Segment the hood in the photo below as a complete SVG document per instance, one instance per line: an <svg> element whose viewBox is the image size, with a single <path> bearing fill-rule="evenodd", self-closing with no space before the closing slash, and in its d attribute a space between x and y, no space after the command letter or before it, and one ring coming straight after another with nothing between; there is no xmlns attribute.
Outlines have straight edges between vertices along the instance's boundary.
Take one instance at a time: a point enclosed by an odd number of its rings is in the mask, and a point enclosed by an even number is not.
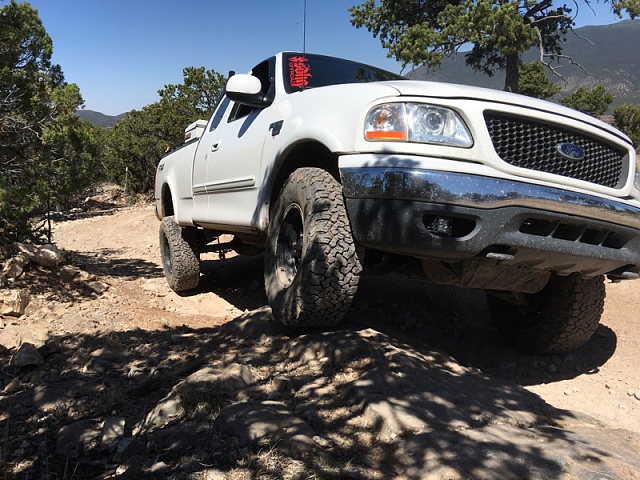
<svg viewBox="0 0 640 480"><path fill-rule="evenodd" d="M607 131L631 144L630 139L620 131L594 117L558 104L522 95L491 89L472 86L439 82L407 80L403 81L382 82L397 90L401 96L416 96L437 98L466 99L524 107L556 114L581 121Z"/></svg>

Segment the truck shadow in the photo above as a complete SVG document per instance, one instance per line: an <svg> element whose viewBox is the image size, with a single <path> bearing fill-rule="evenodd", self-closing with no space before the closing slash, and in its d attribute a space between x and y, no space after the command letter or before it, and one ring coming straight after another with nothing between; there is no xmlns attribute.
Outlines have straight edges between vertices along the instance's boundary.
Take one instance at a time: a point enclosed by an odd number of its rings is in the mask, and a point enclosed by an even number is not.
<svg viewBox="0 0 640 480"><path fill-rule="evenodd" d="M546 356L520 353L505 343L492 324L483 291L430 284L394 275L379 276L366 276L362 279L357 295L344 323L344 328L356 330L373 328L416 348L427 346L447 353L463 365L480 369L487 374L523 385L534 385L565 380L584 374L595 373L616 351L617 335L606 326L600 325L592 338L586 345L570 354ZM253 257L241 256L220 260L203 261L202 267L203 275L198 289L190 294L215 293L239 309L251 311L267 305L263 282L263 255Z"/></svg>
<svg viewBox="0 0 640 480"><path fill-rule="evenodd" d="M264 258L261 254L256 256L237 256L225 259L205 260L201 261L201 270L202 274L198 288L189 294L200 294L212 292L225 300L240 310L255 310L268 304L264 289L263 268Z"/></svg>
<svg viewBox="0 0 640 480"><path fill-rule="evenodd" d="M52 339L58 348L42 352L64 375L44 375L38 385L23 381L17 393L0 398L5 424L22 431L45 410L54 412L41 419L25 448L8 450L9 466L24 462L30 477L44 478L42 472L57 472L62 478L69 460L65 449L71 437L83 454L73 461L83 478L106 478L114 457L112 450L89 447L97 420L110 415L138 433L126 440L135 449L128 452L147 466L162 462L184 477L203 471L203 465L216 465L217 472L232 473L241 465L252 474L243 478L258 478L274 457L260 457L266 446L278 453L278 469L265 478L282 478L292 459L315 457L293 447L303 441L312 448L316 433L337 440L321 457L330 474L323 478L396 478L457 478L530 478L533 470L538 478L560 478L569 466L579 470L584 463L607 478L618 478L612 470L624 457L633 466L638 458L619 431L598 430L595 437L588 436L597 425L591 420L569 411L556 409L536 395L508 381L483 374L478 369L461 367L449 355L424 344L414 349L405 340L411 331L380 333L352 318L342 328L298 334L272 322L268 309L258 309L236 318L217 328L209 329L80 333ZM281 376L290 386L275 396L272 380ZM248 368L245 378L219 371L223 367ZM395 301L393 289L382 297L383 303ZM32 377L33 371L13 371L13 375ZM43 457L36 446L56 453ZM364 293L379 292L365 284ZM180 408L165 412L176 403Z"/></svg>
<svg viewBox="0 0 640 480"><path fill-rule="evenodd" d="M150 262L140 258L128 258L126 252L116 249L101 248L97 254L82 252L68 249L67 253L72 257L72 264L82 269L91 274L118 277L131 280L143 277L152 278L163 277L163 272L162 268L158 263Z"/></svg>
<svg viewBox="0 0 640 480"><path fill-rule="evenodd" d="M483 291L428 284L400 277L386 276L364 278L352 309L349 322L362 328L375 328L415 347L424 346L446 352L463 365L478 368L490 375L515 382L521 385L536 385L570 379L583 374L596 373L616 351L617 335L609 328L601 324L587 344L571 353L562 355L535 355L523 353L515 350L505 343L492 323Z"/></svg>

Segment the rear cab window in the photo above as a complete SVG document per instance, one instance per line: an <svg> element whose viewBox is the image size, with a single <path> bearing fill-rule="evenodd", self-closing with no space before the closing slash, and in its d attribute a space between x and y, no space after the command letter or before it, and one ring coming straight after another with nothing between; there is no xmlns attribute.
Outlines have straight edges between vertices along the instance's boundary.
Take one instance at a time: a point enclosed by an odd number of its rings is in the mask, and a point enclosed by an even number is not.
<svg viewBox="0 0 640 480"><path fill-rule="evenodd" d="M333 85L355 83L364 83L395 80L405 80L405 77L374 67L356 62L313 54L285 53L283 65L284 70L283 75L286 93L291 93L307 89Z"/></svg>

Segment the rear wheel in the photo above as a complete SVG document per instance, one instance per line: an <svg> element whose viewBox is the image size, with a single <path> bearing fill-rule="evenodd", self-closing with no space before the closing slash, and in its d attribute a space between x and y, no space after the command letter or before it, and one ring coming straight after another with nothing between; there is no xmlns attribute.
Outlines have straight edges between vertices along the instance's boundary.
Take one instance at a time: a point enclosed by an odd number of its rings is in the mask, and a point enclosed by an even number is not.
<svg viewBox="0 0 640 480"><path fill-rule="evenodd" d="M198 286L200 274L200 267L197 229L188 227L182 228L176 223L173 216L169 216L162 219L159 233L160 249L164 274L169 285L174 291L179 292L190 290Z"/></svg>
<svg viewBox="0 0 640 480"><path fill-rule="evenodd" d="M341 185L326 171L316 168L302 168L292 173L282 189L274 209L269 227L265 257L265 284L267 296L275 319L286 325L302 327L335 325L342 320L354 297L362 268L356 250L344 204Z"/></svg>
<svg viewBox="0 0 640 480"><path fill-rule="evenodd" d="M569 352L582 346L591 338L599 323L604 308L605 288L603 276L587 279L575 274L567 277L553 276L543 290L534 294L519 294L512 296L511 300L489 293L487 298L493 321L500 333L512 346L527 353L546 354L556 354Z"/></svg>

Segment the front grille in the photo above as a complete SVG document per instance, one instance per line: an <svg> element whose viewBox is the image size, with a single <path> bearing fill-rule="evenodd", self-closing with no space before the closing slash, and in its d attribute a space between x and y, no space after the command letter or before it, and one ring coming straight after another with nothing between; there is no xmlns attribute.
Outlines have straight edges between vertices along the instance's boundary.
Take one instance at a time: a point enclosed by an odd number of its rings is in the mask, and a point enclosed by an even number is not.
<svg viewBox="0 0 640 480"><path fill-rule="evenodd" d="M495 149L502 160L514 166L559 175L613 188L620 187L625 181L623 177L624 169L623 159L627 152L599 139L566 129L517 117L507 116L494 112L485 112L485 121ZM576 144L584 150L586 156L581 160L569 160L558 153L557 146L563 143Z"/></svg>

